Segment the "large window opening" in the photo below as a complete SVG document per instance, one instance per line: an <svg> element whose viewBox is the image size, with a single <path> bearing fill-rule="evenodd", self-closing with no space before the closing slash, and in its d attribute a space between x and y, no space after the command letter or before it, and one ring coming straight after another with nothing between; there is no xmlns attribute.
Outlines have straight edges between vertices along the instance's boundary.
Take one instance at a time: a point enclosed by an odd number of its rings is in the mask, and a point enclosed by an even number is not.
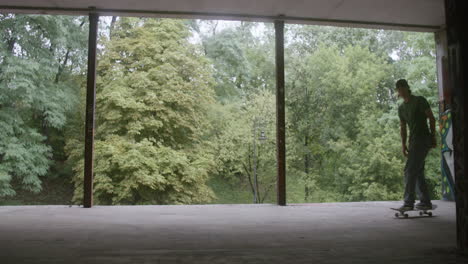
<svg viewBox="0 0 468 264"><path fill-rule="evenodd" d="M75 157L83 157L83 144L74 142L73 150L69 146L69 138L73 136L82 137L83 131L76 129L85 110L79 107L82 94L79 87L87 81L85 76L88 29L88 17L0 14L0 165L0 205L45 204L69 204L74 189L70 183L73 172L69 159L69 152L75 153Z"/></svg>
<svg viewBox="0 0 468 264"><path fill-rule="evenodd" d="M407 79L414 95L426 97L436 118L438 117L438 93L434 34L413 32L300 25L288 25L286 33L286 94L287 108L288 202L334 202L402 200L405 158L402 153L397 106L403 101L398 98L395 89L395 82L402 78ZM426 159L425 173L432 199L441 199L440 148L432 149Z"/></svg>
<svg viewBox="0 0 468 264"><path fill-rule="evenodd" d="M275 78L275 33L273 24L239 21L164 19L119 17L100 17L99 27L94 160L94 195L96 204L192 204L275 203L277 193ZM394 87L396 79L407 78L414 94L426 97L438 118L438 103L434 37L432 33L424 33L303 25L287 25L285 33L286 87L287 203L386 200L401 200L403 188L403 168L405 160L401 152L397 107L399 103ZM84 164L83 146L84 138L88 21L87 17L15 15L5 14L0 17L2 30L1 77L1 120L3 140L0 146L0 195L2 204L82 204ZM447 183L441 188L440 151L436 147L426 158L426 175L433 199L440 199L442 188L447 192Z"/></svg>
<svg viewBox="0 0 468 264"><path fill-rule="evenodd" d="M94 203L114 205L123 204L191 204L222 203L255 203L274 202L276 181L275 152L275 94L273 42L274 33L271 25L260 23L170 19L114 17L100 17L100 27L96 92L96 122L94 156ZM83 193L83 167L75 171L75 203L80 203Z"/></svg>

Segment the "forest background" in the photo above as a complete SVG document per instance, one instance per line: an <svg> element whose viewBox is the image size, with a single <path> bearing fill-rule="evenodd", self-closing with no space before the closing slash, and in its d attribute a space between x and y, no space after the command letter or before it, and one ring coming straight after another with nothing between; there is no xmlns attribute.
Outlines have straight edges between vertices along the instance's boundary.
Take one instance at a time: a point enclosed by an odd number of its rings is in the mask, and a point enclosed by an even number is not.
<svg viewBox="0 0 468 264"><path fill-rule="evenodd" d="M274 25L266 23L111 17L103 17L100 23L98 52L94 192L96 204L190 204L213 203L274 203L276 198ZM407 78L413 93L427 98L437 117L438 107L434 34L426 33L302 25L286 25L285 33L287 188L287 203L353 201L398 200L402 199L404 158L402 154L397 109L399 102L394 89L395 80ZM0 205L31 204L81 204L82 198L88 23L85 17L0 14ZM426 174L433 199L440 199L440 150L431 150L426 162Z"/></svg>

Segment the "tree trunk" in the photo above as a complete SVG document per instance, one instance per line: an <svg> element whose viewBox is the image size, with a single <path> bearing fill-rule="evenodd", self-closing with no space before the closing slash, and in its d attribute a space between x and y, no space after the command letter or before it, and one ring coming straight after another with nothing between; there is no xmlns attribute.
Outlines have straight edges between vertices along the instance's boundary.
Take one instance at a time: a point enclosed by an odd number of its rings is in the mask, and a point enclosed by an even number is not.
<svg viewBox="0 0 468 264"><path fill-rule="evenodd" d="M310 180L309 179L309 175L310 159L310 154L307 150L306 153L304 155L304 171L306 175L306 181ZM309 197L310 193L310 189L306 182L305 187L305 198L304 196L305 201L307 201ZM306 135L304 139L304 146L306 150L308 147L308 136Z"/></svg>
<svg viewBox="0 0 468 264"><path fill-rule="evenodd" d="M116 21L117 16L116 18L116 16L112 16L112 18L109 29L109 38L111 41L112 37L112 33L114 29Z"/></svg>
<svg viewBox="0 0 468 264"><path fill-rule="evenodd" d="M252 181L252 178L250 172L252 169L251 158L250 154L248 157L248 168L247 166L244 162L243 164L244 170L246 174L248 177L249 184L251 188L252 194L254 196L255 196L255 192L254 185ZM250 146L249 148L249 154L250 152Z"/></svg>
<svg viewBox="0 0 468 264"><path fill-rule="evenodd" d="M14 45L16 44L17 39L16 37L12 37L9 41L8 39L8 44L7 51L10 53L8 54L13 54Z"/></svg>
<svg viewBox="0 0 468 264"><path fill-rule="evenodd" d="M64 69L65 68L69 58L70 49L68 48L66 53L65 56L63 63L59 65L59 67L58 71L56 75L55 81L56 85L59 81L61 75Z"/></svg>

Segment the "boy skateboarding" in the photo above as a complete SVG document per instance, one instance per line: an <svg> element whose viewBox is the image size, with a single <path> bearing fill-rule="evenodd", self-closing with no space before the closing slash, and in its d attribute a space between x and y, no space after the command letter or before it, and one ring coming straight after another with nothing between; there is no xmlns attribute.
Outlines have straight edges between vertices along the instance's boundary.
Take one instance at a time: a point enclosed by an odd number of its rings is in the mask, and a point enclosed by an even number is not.
<svg viewBox="0 0 468 264"><path fill-rule="evenodd" d="M402 143L402 149L403 155L407 158L404 170L405 187L404 194L404 204L398 209L406 211L414 209L415 197L415 191L417 191L420 201L415 207L421 210L432 209L432 205L424 173L425 159L430 149L436 147L435 126L435 119L429 104L425 98L421 96L416 96L411 93L410 87L405 79L401 79L396 82L396 90L403 101L398 108L398 114L400 121L400 132ZM407 145L407 126L409 129L409 140ZM426 120L429 119L429 128Z"/></svg>

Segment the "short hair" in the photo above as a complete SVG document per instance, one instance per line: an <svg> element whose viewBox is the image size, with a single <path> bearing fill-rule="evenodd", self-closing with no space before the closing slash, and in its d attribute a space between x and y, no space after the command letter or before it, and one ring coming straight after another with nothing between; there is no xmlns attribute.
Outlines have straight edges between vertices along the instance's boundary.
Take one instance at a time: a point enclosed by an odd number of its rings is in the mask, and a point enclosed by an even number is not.
<svg viewBox="0 0 468 264"><path fill-rule="evenodd" d="M396 83L396 88L405 87L409 88L409 86L407 80L403 79L399 79Z"/></svg>
<svg viewBox="0 0 468 264"><path fill-rule="evenodd" d="M396 82L395 87L396 85L396 89L403 87L409 88L408 89L409 93L411 94L410 85L409 87L408 83L406 79L400 79Z"/></svg>

